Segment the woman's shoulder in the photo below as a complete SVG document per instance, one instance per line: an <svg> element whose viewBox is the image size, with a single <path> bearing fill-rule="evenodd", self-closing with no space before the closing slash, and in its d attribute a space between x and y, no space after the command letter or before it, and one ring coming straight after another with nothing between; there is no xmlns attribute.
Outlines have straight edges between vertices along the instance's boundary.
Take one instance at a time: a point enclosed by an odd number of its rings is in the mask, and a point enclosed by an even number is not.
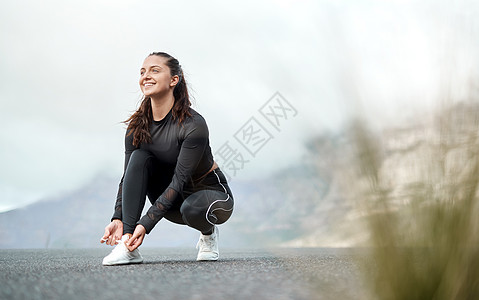
<svg viewBox="0 0 479 300"><path fill-rule="evenodd" d="M191 115L185 118L184 122L183 122L181 127L180 134L183 136L187 136L193 133L207 136L209 131L208 128L206 121L202 115L195 110L191 108L190 107L189 111Z"/></svg>
<svg viewBox="0 0 479 300"><path fill-rule="evenodd" d="M200 125L205 124L206 126L206 121L202 115L198 112L197 111L190 107L189 110L191 116L188 116L185 120L185 122L194 125Z"/></svg>

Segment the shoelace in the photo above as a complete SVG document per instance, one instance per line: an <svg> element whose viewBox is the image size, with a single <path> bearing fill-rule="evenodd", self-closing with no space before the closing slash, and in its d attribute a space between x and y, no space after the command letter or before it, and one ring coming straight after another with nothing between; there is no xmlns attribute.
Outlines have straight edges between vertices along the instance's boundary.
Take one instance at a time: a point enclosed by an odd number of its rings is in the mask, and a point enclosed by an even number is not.
<svg viewBox="0 0 479 300"><path fill-rule="evenodd" d="M200 249L199 248L203 251L208 250L206 251L211 251L213 247L214 242L214 238L211 237L209 238L201 236L196 246L196 249Z"/></svg>
<svg viewBox="0 0 479 300"><path fill-rule="evenodd" d="M122 240L117 240L118 244L113 248L112 252L115 252L120 251L121 247L122 248L120 244L122 243Z"/></svg>
<svg viewBox="0 0 479 300"><path fill-rule="evenodd" d="M201 237L200 238L197 243L196 248L197 249L199 249L201 246L201 249L204 242Z"/></svg>

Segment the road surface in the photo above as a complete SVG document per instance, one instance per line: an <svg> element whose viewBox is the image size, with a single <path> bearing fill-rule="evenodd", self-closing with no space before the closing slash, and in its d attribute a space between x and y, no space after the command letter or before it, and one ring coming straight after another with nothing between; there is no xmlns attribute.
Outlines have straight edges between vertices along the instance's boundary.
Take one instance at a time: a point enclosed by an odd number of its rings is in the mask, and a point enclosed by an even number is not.
<svg viewBox="0 0 479 300"><path fill-rule="evenodd" d="M0 250L0 299L86 299L97 300L102 299L129 300L152 299L246 299L250 300L263 299L342 299L367 299L360 278L357 260L361 255L359 250L318 248L310 249L222 249L219 262L195 262L196 250L174 248L140 249L145 260L144 264L106 267L101 265L102 258L112 249L107 247L101 249L54 249L32 250Z"/></svg>

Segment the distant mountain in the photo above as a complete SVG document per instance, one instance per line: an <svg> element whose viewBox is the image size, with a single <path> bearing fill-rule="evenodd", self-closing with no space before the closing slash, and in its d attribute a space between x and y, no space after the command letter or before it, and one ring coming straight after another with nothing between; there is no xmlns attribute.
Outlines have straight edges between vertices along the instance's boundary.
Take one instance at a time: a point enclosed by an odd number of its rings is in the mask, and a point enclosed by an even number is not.
<svg viewBox="0 0 479 300"><path fill-rule="evenodd" d="M108 220L108 215L112 208L112 196L115 192L115 187L111 179L99 176L89 184L77 190L61 195L40 201L22 208L6 212L0 214L0 234L3 238L0 242L0 248L19 248L78 247L93 247L99 239L102 232L102 227Z"/></svg>
<svg viewBox="0 0 479 300"><path fill-rule="evenodd" d="M322 182L326 181L328 187L308 213L302 214L301 229L299 236L281 244L289 246L370 246L370 227L366 227L369 221L384 213L401 212L401 221L412 227L418 225L407 218L412 218L411 212L439 203L462 205L459 201L473 189L477 189L470 180L477 173L475 162L478 154L479 102L473 100L447 104L431 114L423 114L400 126L371 130L366 123L354 123L341 135L328 135L318 136L309 143L310 157L308 166L313 166ZM420 219L428 219L428 215L420 215ZM302 177L295 182L305 183ZM408 234L406 229L403 234Z"/></svg>
<svg viewBox="0 0 479 300"><path fill-rule="evenodd" d="M318 175L315 168L310 166L306 160L293 167L284 170L269 178L247 181L235 179L230 183L235 199L235 209L232 218L220 227L221 247L249 247L276 246L299 237L309 229L304 223L316 209L321 197L327 190L327 182L318 180ZM88 248L101 246L99 242L105 227L109 222L113 209L118 184L119 180L99 175L88 184L76 190L32 204L20 209L0 213L0 248ZM144 246L157 247L195 247L199 234L193 229L161 220L145 241ZM145 209L150 206L148 202Z"/></svg>

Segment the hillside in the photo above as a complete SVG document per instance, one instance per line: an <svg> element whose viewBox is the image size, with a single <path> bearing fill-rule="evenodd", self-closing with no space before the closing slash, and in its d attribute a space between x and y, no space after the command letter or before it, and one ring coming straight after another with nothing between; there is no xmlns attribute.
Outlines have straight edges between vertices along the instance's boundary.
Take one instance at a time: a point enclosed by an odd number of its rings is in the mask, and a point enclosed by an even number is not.
<svg viewBox="0 0 479 300"><path fill-rule="evenodd" d="M231 219L220 227L222 247L255 247L279 245L302 235L305 228L304 221L320 202L320 195L327 187L324 183L318 185L316 170L302 163L285 170L270 178L249 181L233 180L231 184L235 199L235 210ZM104 176L98 176L87 185L74 191L32 204L23 208L5 212L0 214L0 248L87 248L100 246L99 240L112 214L118 180ZM197 232L185 226L180 226L162 219L145 241L145 246L158 247L194 247L198 238Z"/></svg>

